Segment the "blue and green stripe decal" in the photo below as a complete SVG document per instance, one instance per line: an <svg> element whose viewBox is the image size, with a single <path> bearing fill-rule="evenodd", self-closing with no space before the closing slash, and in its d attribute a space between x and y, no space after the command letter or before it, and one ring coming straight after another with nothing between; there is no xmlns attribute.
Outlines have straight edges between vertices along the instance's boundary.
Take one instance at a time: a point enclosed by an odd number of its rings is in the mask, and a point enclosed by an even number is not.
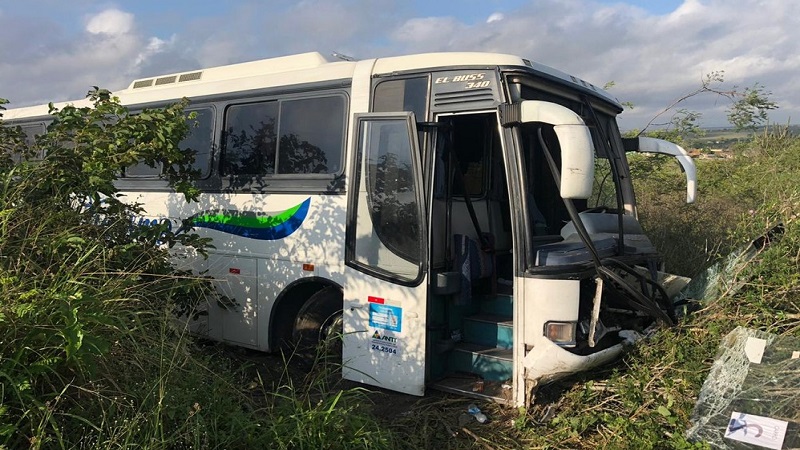
<svg viewBox="0 0 800 450"><path fill-rule="evenodd" d="M301 203L282 212L271 214L259 214L248 211L226 210L211 210L200 213L192 218L192 223L195 227L211 229L248 238L262 240L275 240L282 239L290 235L302 225L308 213L311 197Z"/></svg>

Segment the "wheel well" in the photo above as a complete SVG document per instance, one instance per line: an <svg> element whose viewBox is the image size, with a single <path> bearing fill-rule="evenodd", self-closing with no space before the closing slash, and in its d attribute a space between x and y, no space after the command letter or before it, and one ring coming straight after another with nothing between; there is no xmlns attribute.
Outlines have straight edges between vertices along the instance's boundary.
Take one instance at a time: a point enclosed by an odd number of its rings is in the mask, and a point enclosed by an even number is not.
<svg viewBox="0 0 800 450"><path fill-rule="evenodd" d="M331 286L341 289L340 285L327 279L313 277L315 278L306 278L293 282L282 291L277 298L273 308L270 320L270 349L274 351L280 348L284 342L288 342L291 338L293 326L297 314L301 308L312 295L325 288Z"/></svg>

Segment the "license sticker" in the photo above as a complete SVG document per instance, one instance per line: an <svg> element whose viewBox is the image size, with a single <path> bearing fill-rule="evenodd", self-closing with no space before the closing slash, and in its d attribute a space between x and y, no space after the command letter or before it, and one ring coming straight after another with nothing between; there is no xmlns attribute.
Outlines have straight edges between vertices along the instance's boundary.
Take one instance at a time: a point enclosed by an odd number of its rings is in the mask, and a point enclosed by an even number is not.
<svg viewBox="0 0 800 450"><path fill-rule="evenodd" d="M402 308L400 307L375 303L369 303L369 325L373 328L378 328L395 332L401 332L402 324Z"/></svg>

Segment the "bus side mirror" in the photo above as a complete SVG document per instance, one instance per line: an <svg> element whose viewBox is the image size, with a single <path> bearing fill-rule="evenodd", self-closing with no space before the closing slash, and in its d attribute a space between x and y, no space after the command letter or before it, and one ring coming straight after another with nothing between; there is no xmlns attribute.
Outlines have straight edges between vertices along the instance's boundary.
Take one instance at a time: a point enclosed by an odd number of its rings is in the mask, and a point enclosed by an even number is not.
<svg viewBox="0 0 800 450"><path fill-rule="evenodd" d="M553 125L561 150L560 191L561 197L571 199L588 199L592 193L594 178L594 157L595 153L590 132L580 116L566 107L557 104L541 101L528 100L512 105L504 105L500 108L504 126L536 122Z"/></svg>
<svg viewBox="0 0 800 450"><path fill-rule="evenodd" d="M644 153L650 153L670 155L676 158L686 176L687 190L686 203L694 203L697 191L696 178L696 168L693 160L689 154L680 146L674 143L665 140L641 136L637 138L623 138L624 147L626 151L634 151Z"/></svg>

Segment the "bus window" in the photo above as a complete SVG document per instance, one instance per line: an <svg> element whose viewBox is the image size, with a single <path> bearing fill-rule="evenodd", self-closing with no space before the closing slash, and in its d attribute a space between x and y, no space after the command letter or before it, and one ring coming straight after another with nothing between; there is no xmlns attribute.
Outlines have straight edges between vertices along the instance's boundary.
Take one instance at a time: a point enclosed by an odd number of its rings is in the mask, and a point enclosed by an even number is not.
<svg viewBox="0 0 800 450"><path fill-rule="evenodd" d="M213 138L213 126L214 128L213 110L209 108L197 110L190 110L186 111L187 116L193 112L197 114L195 120L189 120L189 130L186 137L179 143L180 148L185 150L189 149L195 152L195 160L192 167L200 172L199 178L203 179L208 177L210 173L210 163ZM125 168L124 176L128 178L158 178L163 172L161 163L152 168L143 162L133 165Z"/></svg>
<svg viewBox="0 0 800 450"><path fill-rule="evenodd" d="M405 118L380 119L363 120L360 131L358 160L361 165L358 169L354 190L358 192L357 201L350 213L355 218L353 255L347 259L358 266L406 282L412 282L418 278L422 255L420 243L421 218L414 172L413 147L410 137L409 124Z"/></svg>
<svg viewBox="0 0 800 450"><path fill-rule="evenodd" d="M127 178L157 178L161 175L162 171L162 163L157 163L155 167L151 167L144 162L140 162L134 165L126 167L124 171L124 176Z"/></svg>
<svg viewBox="0 0 800 450"><path fill-rule="evenodd" d="M281 101L279 128L281 134L279 142L277 174L334 174L342 171L345 102L342 96L331 96Z"/></svg>
<svg viewBox="0 0 800 450"><path fill-rule="evenodd" d="M25 143L26 149L35 150L35 152L26 155L28 161L40 161L44 156L41 150L36 147L36 137L45 133L45 127L43 123L36 123L34 124L25 124L20 126L21 131L25 136ZM13 152L11 155L12 162L16 164L20 163L24 159L22 154L18 152Z"/></svg>
<svg viewBox="0 0 800 450"><path fill-rule="evenodd" d="M212 108L206 108L201 110L187 111L189 113L196 113L195 119L190 121L190 129L186 138L181 142L180 147L183 149L189 149L195 152L195 160L192 168L199 171L199 178L204 179L210 175L213 142L214 122L214 114Z"/></svg>
<svg viewBox="0 0 800 450"><path fill-rule="evenodd" d="M276 130L278 111L278 101L273 101L230 106L226 111L224 149L222 172L226 175L265 175L274 173L276 150Z"/></svg>
<svg viewBox="0 0 800 450"><path fill-rule="evenodd" d="M380 82L375 89L373 107L373 112L388 112L409 111L413 112L420 121L427 117L426 111L427 99L428 81L428 77L415 77L417 78L396 79Z"/></svg>
<svg viewBox="0 0 800 450"><path fill-rule="evenodd" d="M281 100L230 106L226 114L226 131L224 140L223 175L247 175L256 176L282 174L335 174L342 171L345 112L345 97L333 96Z"/></svg>

